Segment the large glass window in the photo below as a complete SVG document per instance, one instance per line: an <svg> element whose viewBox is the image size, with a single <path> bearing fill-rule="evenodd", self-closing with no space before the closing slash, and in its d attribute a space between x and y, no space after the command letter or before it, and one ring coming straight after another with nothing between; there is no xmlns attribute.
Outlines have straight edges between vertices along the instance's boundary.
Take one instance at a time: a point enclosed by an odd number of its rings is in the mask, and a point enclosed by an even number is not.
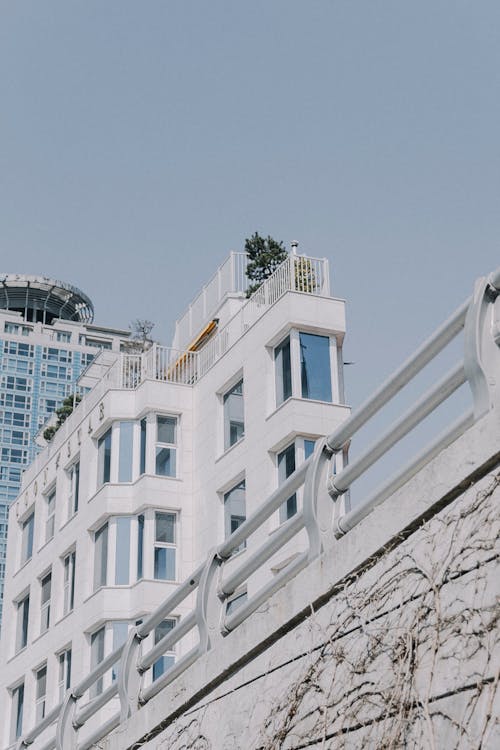
<svg viewBox="0 0 500 750"><path fill-rule="evenodd" d="M64 584L63 607L63 614L66 614L74 609L75 578L75 570L76 552L73 551L64 557L63 563L64 573Z"/></svg>
<svg viewBox="0 0 500 750"><path fill-rule="evenodd" d="M130 421L123 421L119 423L119 455L118 482L128 482L132 481L133 459L133 442L134 422Z"/></svg>
<svg viewBox="0 0 500 750"><path fill-rule="evenodd" d="M110 428L98 441L98 486L99 486L110 481L111 469L111 444L112 432Z"/></svg>
<svg viewBox="0 0 500 750"><path fill-rule="evenodd" d="M153 681L156 680L174 664L175 660L175 654L173 650L170 650L160 657L153 665ZM171 632L176 625L176 620L172 617L161 622L154 630L154 641L155 645L163 638Z"/></svg>
<svg viewBox="0 0 500 750"><path fill-rule="evenodd" d="M283 452L279 453L277 458L278 472L278 479L280 485L294 472L296 467L295 456L295 443L291 443ZM279 516L280 524L292 517L297 511L297 497L295 493L282 503L279 510Z"/></svg>
<svg viewBox="0 0 500 750"><path fill-rule="evenodd" d="M68 518L70 518L78 511L79 501L80 468L80 462L75 462L68 471L69 484L68 507Z"/></svg>
<svg viewBox="0 0 500 750"><path fill-rule="evenodd" d="M157 431L156 454L156 475L176 477L176 448L177 418L173 417L157 416Z"/></svg>
<svg viewBox="0 0 500 750"><path fill-rule="evenodd" d="M154 558L154 578L164 580L175 580L176 576L176 514L172 513L161 513L159 512L155 514L155 535Z"/></svg>
<svg viewBox="0 0 500 750"><path fill-rule="evenodd" d="M68 648L60 653L58 658L59 664L58 684L59 686L59 701L62 701L71 684L71 669L72 653L71 648Z"/></svg>
<svg viewBox="0 0 500 750"><path fill-rule="evenodd" d="M94 543L94 591L102 586L106 586L107 582L107 570L108 548L108 523L105 523L100 529L95 532Z"/></svg>
<svg viewBox="0 0 500 750"><path fill-rule="evenodd" d="M19 738L22 733L24 698L24 681L12 691L12 708L11 731L11 739L13 742Z"/></svg>
<svg viewBox="0 0 500 750"><path fill-rule="evenodd" d="M44 666L37 670L35 677L36 687L36 696L35 719L36 724L45 717L46 707L46 696L47 674L47 668L46 664Z"/></svg>
<svg viewBox="0 0 500 750"><path fill-rule="evenodd" d="M279 405L292 395L291 353L290 348L290 338L289 336L274 349L275 366L276 396L277 405Z"/></svg>
<svg viewBox="0 0 500 750"><path fill-rule="evenodd" d="M243 380L241 380L223 396L224 422L224 448L226 449L233 445L244 437L244 412L243 389Z"/></svg>
<svg viewBox="0 0 500 750"><path fill-rule="evenodd" d="M50 572L41 579L41 621L40 632L43 633L48 630L50 623L50 611L51 589L51 572Z"/></svg>
<svg viewBox="0 0 500 750"><path fill-rule="evenodd" d="M17 603L17 623L16 646L16 653L27 646L28 639L29 607L29 594Z"/></svg>
<svg viewBox="0 0 500 750"><path fill-rule="evenodd" d="M332 400L330 356L330 342L328 337L299 332L300 356L301 386L302 398L328 401Z"/></svg>
<svg viewBox="0 0 500 750"><path fill-rule="evenodd" d="M130 542L131 518L126 516L121 516L116 518L116 536L115 559L115 584L120 585L130 584Z"/></svg>
<svg viewBox="0 0 500 750"><path fill-rule="evenodd" d="M245 479L224 494L224 510L225 532L225 538L229 537L246 519ZM236 551L237 552L245 548L245 543L244 541Z"/></svg>
<svg viewBox="0 0 500 750"><path fill-rule="evenodd" d="M32 557L33 549L34 525L34 512L22 523L22 534L21 557L21 565L27 561Z"/></svg>
<svg viewBox="0 0 500 750"><path fill-rule="evenodd" d="M45 539L46 542L53 538L55 529L55 515L56 497L56 493L55 489L49 493L46 498L46 516Z"/></svg>
<svg viewBox="0 0 500 750"><path fill-rule="evenodd" d="M105 634L105 628L104 626L91 635L91 671L101 663L104 658ZM93 698L102 693L103 687L103 677L101 676L90 688L90 698Z"/></svg>

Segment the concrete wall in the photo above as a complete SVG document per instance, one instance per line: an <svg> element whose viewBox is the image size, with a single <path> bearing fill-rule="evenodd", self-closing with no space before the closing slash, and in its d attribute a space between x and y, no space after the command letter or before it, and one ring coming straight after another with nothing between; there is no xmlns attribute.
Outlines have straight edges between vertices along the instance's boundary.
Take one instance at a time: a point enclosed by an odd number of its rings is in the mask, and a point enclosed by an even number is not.
<svg viewBox="0 0 500 750"><path fill-rule="evenodd" d="M105 750L161 750L267 748L489 748L500 747L500 734L493 718L499 707L498 676L499 654L498 621L498 547L500 486L500 424L495 410L460 437L345 537L332 543L331 547L225 639L214 637L213 649L98 745Z"/></svg>

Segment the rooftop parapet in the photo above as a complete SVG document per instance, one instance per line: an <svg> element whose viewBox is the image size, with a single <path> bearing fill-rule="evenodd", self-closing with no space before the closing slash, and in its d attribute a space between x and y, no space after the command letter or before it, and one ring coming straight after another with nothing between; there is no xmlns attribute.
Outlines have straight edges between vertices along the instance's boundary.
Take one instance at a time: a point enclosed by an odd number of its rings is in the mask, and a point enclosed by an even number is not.
<svg viewBox="0 0 500 750"><path fill-rule="evenodd" d="M67 283L42 276L11 274L0 274L0 309L8 310L21 313L25 321L46 323L50 323L55 319L69 320L87 324L92 322L94 317L94 309L91 300L79 289Z"/></svg>

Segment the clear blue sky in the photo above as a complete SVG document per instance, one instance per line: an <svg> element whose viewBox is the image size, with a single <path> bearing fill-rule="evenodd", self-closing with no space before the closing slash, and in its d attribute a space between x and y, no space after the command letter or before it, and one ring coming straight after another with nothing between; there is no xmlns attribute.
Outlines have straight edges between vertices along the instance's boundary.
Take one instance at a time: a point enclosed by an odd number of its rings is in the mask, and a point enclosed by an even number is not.
<svg viewBox="0 0 500 750"><path fill-rule="evenodd" d="M330 258L335 295L347 298L348 329L345 356L357 363L346 370L348 399L355 406L470 292L473 279L500 264L500 3L496 0L246 0L42 0L2 0L0 10L0 271L42 273L76 284L94 300L97 322L125 327L136 316L157 321L156 336L169 341L173 322L228 251L242 249L245 238L256 230L287 242L297 239L304 252Z"/></svg>

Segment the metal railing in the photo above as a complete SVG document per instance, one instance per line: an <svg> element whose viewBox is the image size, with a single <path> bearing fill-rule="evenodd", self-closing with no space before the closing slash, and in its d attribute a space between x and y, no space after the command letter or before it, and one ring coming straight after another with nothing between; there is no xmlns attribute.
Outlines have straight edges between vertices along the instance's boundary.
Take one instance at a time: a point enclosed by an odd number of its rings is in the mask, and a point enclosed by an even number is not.
<svg viewBox="0 0 500 750"><path fill-rule="evenodd" d="M335 544L335 538L349 531L393 492L407 482L415 473L477 420L500 404L500 270L478 281L473 295L348 419L332 433L318 443L313 454L226 540L210 551L204 564L200 566L140 625L132 629L126 644L113 652L80 683L69 690L63 702L17 743L17 750L31 744L57 719L56 735L39 747L45 750L86 750L136 712L155 695L180 675L204 653L216 647L227 634L243 622L275 592L325 550ZM363 473L466 381L472 392L473 407L440 435L406 466L351 511L345 511L339 499ZM464 357L400 417L364 453L334 475L332 464L354 435L453 340L464 329ZM232 613L227 610L231 596L282 547L300 532L306 532L307 548L294 557L274 577L264 576L264 583ZM231 555L279 509L287 499L303 487L303 507L256 548L249 545L241 563ZM157 680L146 684L144 676L156 661L188 633L194 631L197 643ZM179 605L187 600L195 594L195 605L166 636L145 653L141 646L145 639L163 619L177 615ZM117 695L120 708L80 741L78 735L81 727ZM82 704L84 693L117 662L119 677L97 698Z"/></svg>
<svg viewBox="0 0 500 750"><path fill-rule="evenodd" d="M327 260L291 255L275 271L251 296L225 326L208 341L202 349L194 352L153 344L149 350L143 353L120 353L99 382L88 392L75 386L72 391L82 393L82 400L48 445L45 452L36 457L25 472L25 479L38 473L49 455L55 454L77 428L84 415L94 408L108 390L115 388L128 390L137 388L146 379L185 385L193 385L203 376L268 308L289 291L297 291L315 295L329 296L329 273ZM242 289L246 265L246 255L233 253L209 283L207 290L222 273L222 282L227 274L235 274L236 282Z"/></svg>
<svg viewBox="0 0 500 750"><path fill-rule="evenodd" d="M248 279L245 272L248 261L246 253L231 252L229 256L217 270L212 277L202 289L176 324L174 344L182 348L186 347L196 333L207 319L215 310L226 294L230 293L245 292L248 286Z"/></svg>

